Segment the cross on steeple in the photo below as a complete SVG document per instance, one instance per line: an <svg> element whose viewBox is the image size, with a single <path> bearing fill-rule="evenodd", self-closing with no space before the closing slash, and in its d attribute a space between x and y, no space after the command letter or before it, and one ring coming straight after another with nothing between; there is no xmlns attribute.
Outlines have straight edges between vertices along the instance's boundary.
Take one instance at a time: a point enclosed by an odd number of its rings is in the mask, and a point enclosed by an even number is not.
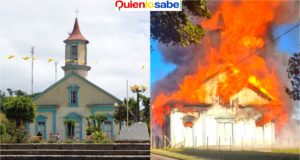
<svg viewBox="0 0 300 160"><path fill-rule="evenodd" d="M79 12L79 11L76 7L76 10L74 11L76 15L76 19L77 17L77 16Z"/></svg>

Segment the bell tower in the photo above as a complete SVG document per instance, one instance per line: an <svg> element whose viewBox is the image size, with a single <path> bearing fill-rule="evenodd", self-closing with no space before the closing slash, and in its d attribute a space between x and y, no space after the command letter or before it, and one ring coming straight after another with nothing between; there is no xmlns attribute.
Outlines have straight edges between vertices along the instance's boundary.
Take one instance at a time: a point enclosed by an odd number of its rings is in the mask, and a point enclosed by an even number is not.
<svg viewBox="0 0 300 160"><path fill-rule="evenodd" d="M65 76L73 72L74 72L83 77L86 77L91 67L87 65L87 45L89 41L85 39L83 35L81 34L77 18L76 18L72 33L69 36L65 41L64 39L65 47L65 66L62 67L65 73Z"/></svg>

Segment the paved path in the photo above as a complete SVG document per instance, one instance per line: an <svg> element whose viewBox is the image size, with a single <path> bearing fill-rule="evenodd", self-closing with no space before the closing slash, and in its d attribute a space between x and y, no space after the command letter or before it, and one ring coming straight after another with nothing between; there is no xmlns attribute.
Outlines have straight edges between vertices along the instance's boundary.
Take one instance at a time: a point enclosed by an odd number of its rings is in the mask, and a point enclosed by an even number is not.
<svg viewBox="0 0 300 160"><path fill-rule="evenodd" d="M175 159L167 157L162 156L155 154L151 154L151 160L178 160L176 159Z"/></svg>

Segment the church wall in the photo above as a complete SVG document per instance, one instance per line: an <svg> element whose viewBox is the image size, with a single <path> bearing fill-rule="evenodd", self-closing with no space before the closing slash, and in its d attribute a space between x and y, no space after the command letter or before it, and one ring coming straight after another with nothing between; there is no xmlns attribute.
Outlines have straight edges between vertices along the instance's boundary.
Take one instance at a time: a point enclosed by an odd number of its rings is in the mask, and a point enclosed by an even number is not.
<svg viewBox="0 0 300 160"><path fill-rule="evenodd" d="M172 147L199 147L208 145L211 146L219 146L219 142L221 146L227 146L231 145L234 147L246 147L250 148L253 147L257 147L269 145L275 140L275 128L274 123L268 123L263 126L256 126L255 119L249 119L231 120L217 119L212 115L207 115L207 112L201 112L200 116L194 123L192 128L188 127L184 127L182 120L185 114L174 109L170 115L170 138Z"/></svg>
<svg viewBox="0 0 300 160"><path fill-rule="evenodd" d="M173 110L171 115L170 120L171 134L170 132L171 145L175 147L179 147L183 145L184 145L184 138L183 131L184 127L182 121L183 114L179 112L175 112Z"/></svg>
<svg viewBox="0 0 300 160"><path fill-rule="evenodd" d="M51 90L46 93L43 96L36 100L36 105L41 105L60 104L61 107L68 107L68 86L72 84L76 84L80 87L79 90L79 106L83 106L93 104L113 104L118 101L114 99L103 92L97 89L86 82L80 79L79 77L75 76L71 76L62 83L59 84Z"/></svg>
<svg viewBox="0 0 300 160"><path fill-rule="evenodd" d="M85 64L85 59L86 51L86 47L85 49L86 46L82 44L79 44L78 47L78 63L81 64Z"/></svg>
<svg viewBox="0 0 300 160"><path fill-rule="evenodd" d="M61 139L65 139L66 137L66 131L64 123L65 117L69 115L71 113L76 113L82 116L82 120L81 118L82 124L84 124L84 121L87 121L83 118L90 115L89 113L89 109L85 106L80 106L80 105L78 107L74 107L60 106L62 107L58 108L57 115L58 120L57 121L57 132L61 135ZM85 132L85 125L82 125L82 136L81 138L84 138ZM78 137L76 138L80 138L81 137Z"/></svg>
<svg viewBox="0 0 300 160"><path fill-rule="evenodd" d="M198 119L195 122L193 127L194 129L194 136L195 134L194 141L194 146L199 146L203 145L203 117L201 114Z"/></svg>

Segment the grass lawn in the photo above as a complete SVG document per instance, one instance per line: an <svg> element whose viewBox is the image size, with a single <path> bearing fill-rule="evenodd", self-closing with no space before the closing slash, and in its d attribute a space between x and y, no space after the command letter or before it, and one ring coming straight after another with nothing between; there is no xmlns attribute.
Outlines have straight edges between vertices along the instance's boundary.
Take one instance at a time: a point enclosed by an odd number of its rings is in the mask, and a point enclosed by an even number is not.
<svg viewBox="0 0 300 160"><path fill-rule="evenodd" d="M300 159L299 154L299 149L273 149L272 152L247 151L229 151L222 150L220 151L216 150L194 149L177 149L171 148L173 149L151 149L151 153L158 154L160 155L183 160L209 159L236 160L290 160L298 160Z"/></svg>

